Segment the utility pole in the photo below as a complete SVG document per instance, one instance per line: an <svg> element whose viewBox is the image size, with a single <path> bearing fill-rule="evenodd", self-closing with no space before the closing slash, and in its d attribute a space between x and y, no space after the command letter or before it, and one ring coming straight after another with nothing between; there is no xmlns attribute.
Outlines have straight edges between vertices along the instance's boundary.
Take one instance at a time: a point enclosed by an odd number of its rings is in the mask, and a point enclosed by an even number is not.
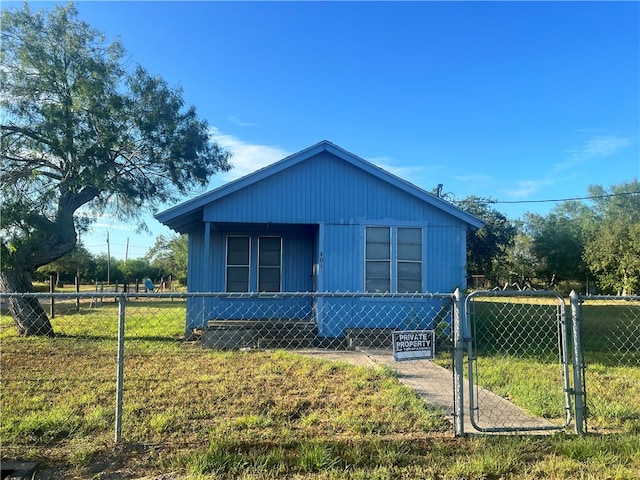
<svg viewBox="0 0 640 480"><path fill-rule="evenodd" d="M106 235L107 249L107 285L110 285L110 265L111 261L110 248L109 238L109 234L108 230Z"/></svg>
<svg viewBox="0 0 640 480"><path fill-rule="evenodd" d="M127 237L126 241L125 258L125 264L127 263L128 255L129 241L129 237Z"/></svg>

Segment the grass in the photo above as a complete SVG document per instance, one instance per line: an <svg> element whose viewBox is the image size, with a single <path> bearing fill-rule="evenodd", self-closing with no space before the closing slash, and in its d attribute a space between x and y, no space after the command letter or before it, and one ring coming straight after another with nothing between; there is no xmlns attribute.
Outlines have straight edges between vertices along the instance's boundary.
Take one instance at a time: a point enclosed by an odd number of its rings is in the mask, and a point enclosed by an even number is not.
<svg viewBox="0 0 640 480"><path fill-rule="evenodd" d="M455 439L441 409L425 405L414 392L400 384L393 368L367 368L314 359L283 351L220 352L203 350L182 341L185 303L178 301L130 301L127 306L127 334L123 428L124 444L113 450L117 305L105 301L102 307L58 316L53 320L58 338L17 338L7 315L0 317L0 339L2 343L2 418L0 428L3 458L37 459L49 466L57 466L60 477L97 478L104 476L131 478L164 473L166 478L238 478L399 479L403 478L476 479L598 478L629 479L640 477L640 437L638 433L638 367L595 364L589 367L590 424L615 429L615 434L580 437L560 434L546 437L495 437ZM524 359L502 357L493 351L483 369L492 389L547 417L561 416L551 392L556 392L557 363L546 359L534 363L535 351L527 351Z"/></svg>
<svg viewBox="0 0 640 480"><path fill-rule="evenodd" d="M477 379L479 384L523 407L538 416L559 420L564 416L563 393L563 375L558 349L557 306L545 299L523 298L521 303L508 299L473 302L475 321L473 334L476 339ZM584 304L582 311L582 352L586 368L588 428L594 432L625 431L632 434L640 432L640 337L639 302L601 301ZM571 312L567 306L567 316Z"/></svg>
<svg viewBox="0 0 640 480"><path fill-rule="evenodd" d="M561 370L557 363L535 361L529 358L524 359L516 356L495 357L479 359L477 367L478 371L476 378L480 385L524 408L536 416L549 419L563 420L565 414Z"/></svg>

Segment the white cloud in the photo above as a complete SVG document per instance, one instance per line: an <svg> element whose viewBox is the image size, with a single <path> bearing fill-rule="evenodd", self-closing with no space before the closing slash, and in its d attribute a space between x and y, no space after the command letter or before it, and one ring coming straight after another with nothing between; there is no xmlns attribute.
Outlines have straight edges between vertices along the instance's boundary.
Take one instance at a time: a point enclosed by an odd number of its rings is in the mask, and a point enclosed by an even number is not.
<svg viewBox="0 0 640 480"><path fill-rule="evenodd" d="M569 150L573 160L567 163L575 164L576 160L588 159L594 157L608 157L615 154L626 147L631 145L631 139L614 135L597 135L592 137L581 146L575 149Z"/></svg>
<svg viewBox="0 0 640 480"><path fill-rule="evenodd" d="M632 144L632 139L614 135L593 135L580 146L576 148L568 150L568 157L554 165L552 174L557 175L568 171L577 169L594 158L605 158L613 155ZM588 130L583 133L591 133Z"/></svg>
<svg viewBox="0 0 640 480"><path fill-rule="evenodd" d="M570 170L581 165L584 160L580 159L576 156L572 158L555 164L552 171L553 174L560 174L568 170Z"/></svg>
<svg viewBox="0 0 640 480"><path fill-rule="evenodd" d="M211 131L214 141L224 149L232 153L230 161L233 167L231 171L220 175L225 181L230 181L239 178L284 158L291 154L280 147L268 145L254 144L248 143L236 137L220 132L217 128L213 127Z"/></svg>
<svg viewBox="0 0 640 480"><path fill-rule="evenodd" d="M93 223L90 228L94 229L95 228L103 228L107 230L111 229L115 230L124 231L135 232L137 227L133 226L115 222L113 223Z"/></svg>
<svg viewBox="0 0 640 480"><path fill-rule="evenodd" d="M556 180L551 178L550 179L538 180L519 180L514 182L509 188L505 188L498 190L502 193L509 196L510 198L521 199L529 198L537 193L544 188L555 184Z"/></svg>
<svg viewBox="0 0 640 480"><path fill-rule="evenodd" d="M615 136L598 136L589 140L583 150L583 154L588 157L599 156L603 156L607 157L612 155L631 144L631 139Z"/></svg>
<svg viewBox="0 0 640 480"><path fill-rule="evenodd" d="M410 181L415 184L417 179L424 175L425 170L423 166L416 165L412 166L401 166L395 165L396 162L391 158L382 156L384 157L379 157L367 158L367 161L403 179Z"/></svg>
<svg viewBox="0 0 640 480"><path fill-rule="evenodd" d="M252 123L241 120L238 116L234 115L229 115L228 117L227 115L227 120L233 123L238 126L245 127L256 127L257 125L256 123Z"/></svg>

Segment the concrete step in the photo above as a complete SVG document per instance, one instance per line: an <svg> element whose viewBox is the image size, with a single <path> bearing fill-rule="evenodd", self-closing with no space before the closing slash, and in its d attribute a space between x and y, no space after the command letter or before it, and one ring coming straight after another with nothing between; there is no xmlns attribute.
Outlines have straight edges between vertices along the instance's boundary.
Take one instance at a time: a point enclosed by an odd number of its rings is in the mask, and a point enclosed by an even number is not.
<svg viewBox="0 0 640 480"><path fill-rule="evenodd" d="M1 478L4 480L28 480L34 478L34 477L38 470L38 463L30 461L20 461L2 460L1 467Z"/></svg>
<svg viewBox="0 0 640 480"><path fill-rule="evenodd" d="M387 328L349 328L345 330L345 334L349 348L363 347L380 348L392 348L392 333L395 329Z"/></svg>
<svg viewBox="0 0 640 480"><path fill-rule="evenodd" d="M249 348L309 348L317 342L317 327L315 323L307 320L296 320L282 319L265 321L257 320L224 320L217 319L208 321L208 326L202 333L200 338L203 348L230 349Z"/></svg>
<svg viewBox="0 0 640 480"><path fill-rule="evenodd" d="M279 319L210 319L207 323L207 327L241 327L257 329L262 328L281 328L285 327L308 328L315 328L316 324L314 320L310 319Z"/></svg>

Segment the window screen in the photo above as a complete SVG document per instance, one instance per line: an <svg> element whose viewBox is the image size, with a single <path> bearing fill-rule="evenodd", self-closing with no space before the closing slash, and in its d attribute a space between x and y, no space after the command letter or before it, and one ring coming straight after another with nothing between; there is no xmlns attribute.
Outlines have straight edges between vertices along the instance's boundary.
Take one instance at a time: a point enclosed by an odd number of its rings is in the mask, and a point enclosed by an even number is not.
<svg viewBox="0 0 640 480"><path fill-rule="evenodd" d="M365 290L368 292L386 292L390 291L390 272L391 258L390 227L366 227L366 234L365 265Z"/></svg>
<svg viewBox="0 0 640 480"><path fill-rule="evenodd" d="M410 228L398 227L397 232L397 292L420 292L422 289L422 232L420 228Z"/></svg>
<svg viewBox="0 0 640 480"><path fill-rule="evenodd" d="M258 291L265 292L277 292L281 291L281 269L282 247L282 239L279 237L259 237L259 254L258 261L259 265L258 272Z"/></svg>
<svg viewBox="0 0 640 480"><path fill-rule="evenodd" d="M229 237L227 239L226 272L226 292L249 292L250 254L250 240L248 236Z"/></svg>

